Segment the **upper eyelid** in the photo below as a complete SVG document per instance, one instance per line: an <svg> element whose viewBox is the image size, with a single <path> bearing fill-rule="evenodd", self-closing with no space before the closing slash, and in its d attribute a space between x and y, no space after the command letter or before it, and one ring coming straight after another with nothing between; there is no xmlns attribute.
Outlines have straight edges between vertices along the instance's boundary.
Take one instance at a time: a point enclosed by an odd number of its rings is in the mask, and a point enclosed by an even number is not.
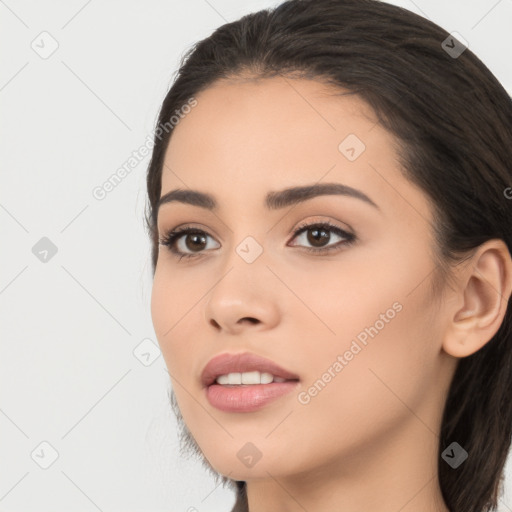
<svg viewBox="0 0 512 512"><path fill-rule="evenodd" d="M339 220L333 221L335 220L330 219L328 215L315 215L312 220L305 220L295 223L293 228L289 231L289 235L294 234L304 226L308 227L313 225L322 224L330 224L330 227L339 229L351 235L355 235L354 229L348 224ZM157 235L164 236L172 231L188 229L197 229L198 231L202 231L209 235L214 234L217 239L223 239L212 228L205 228L195 225L200 223L192 223L183 222L174 227L170 228L157 229ZM341 226L337 224L341 224Z"/></svg>
<svg viewBox="0 0 512 512"><path fill-rule="evenodd" d="M325 226L332 231L340 230L341 234L335 233L339 236L356 237L355 231L351 228L348 229L341 227L329 220L312 220L310 221L302 221L291 230L288 236L293 236L292 240L309 229L318 225ZM215 239L218 243L217 237L212 235L208 229L185 223L168 230L163 230L163 237L166 237L170 233L175 232L175 242L186 236L191 231L197 231L203 233L208 236Z"/></svg>

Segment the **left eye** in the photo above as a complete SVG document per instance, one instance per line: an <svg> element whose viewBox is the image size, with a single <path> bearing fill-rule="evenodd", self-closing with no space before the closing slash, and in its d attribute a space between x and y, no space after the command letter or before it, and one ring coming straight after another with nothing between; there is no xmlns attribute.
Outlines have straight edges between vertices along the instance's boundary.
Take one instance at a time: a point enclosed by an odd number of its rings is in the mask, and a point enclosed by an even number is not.
<svg viewBox="0 0 512 512"><path fill-rule="evenodd" d="M298 238L302 237L309 243L313 245L314 248L306 247L306 250L314 252L325 252L340 249L340 246L349 245L355 241L355 235L347 232L336 226L329 223L321 223L319 224L310 224L299 227L294 234L294 238L298 237ZM315 245L330 241L331 236L328 232L332 232L344 240L334 245L317 247Z"/></svg>
<svg viewBox="0 0 512 512"><path fill-rule="evenodd" d="M326 253L334 250L341 250L343 246L348 246L355 242L356 238L354 234L347 232L336 226L329 223L318 223L314 224L308 224L300 226L293 234L293 239L306 234L305 241L314 245L320 244L320 247L304 247L307 251L315 253ZM204 231L197 228L184 227L169 231L159 242L160 244L168 247L171 253L180 259L201 256L207 239L210 235ZM343 240L333 245L324 246L323 244L330 241L331 237L330 232L334 233ZM177 249L176 245L183 241L184 247ZM188 252L182 249L190 249L191 244L193 249L196 244L195 250Z"/></svg>

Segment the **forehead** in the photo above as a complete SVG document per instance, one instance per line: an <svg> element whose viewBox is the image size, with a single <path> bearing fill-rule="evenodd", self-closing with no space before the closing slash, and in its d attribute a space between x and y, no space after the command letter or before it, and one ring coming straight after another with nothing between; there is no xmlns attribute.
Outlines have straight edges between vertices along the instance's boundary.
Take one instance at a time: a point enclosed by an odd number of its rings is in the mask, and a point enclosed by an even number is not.
<svg viewBox="0 0 512 512"><path fill-rule="evenodd" d="M321 152L328 158L339 154L338 145L346 135L352 133L369 142L369 135L378 121L368 105L354 94L311 80L295 80L279 77L277 78L252 80L246 79L220 80L196 96L197 104L175 127L167 149L166 163L184 164L192 160L199 164L202 160L229 161L229 167L235 167L238 160L245 160L243 166L247 168L247 159L257 154L260 162L274 161L278 158L316 160L317 154ZM370 137L374 143L385 134L378 130Z"/></svg>
<svg viewBox="0 0 512 512"><path fill-rule="evenodd" d="M213 193L220 201L238 202L242 206L257 200L263 207L263 199L268 191L322 181L337 182L363 189L370 196L378 196L381 204L396 202L396 194L407 194L412 201L423 202L422 193L405 180L400 172L395 138L380 126L372 109L358 96L321 82L278 77L258 80L220 80L196 96L197 104L175 127L166 152L162 177L162 194L177 188L191 188Z"/></svg>

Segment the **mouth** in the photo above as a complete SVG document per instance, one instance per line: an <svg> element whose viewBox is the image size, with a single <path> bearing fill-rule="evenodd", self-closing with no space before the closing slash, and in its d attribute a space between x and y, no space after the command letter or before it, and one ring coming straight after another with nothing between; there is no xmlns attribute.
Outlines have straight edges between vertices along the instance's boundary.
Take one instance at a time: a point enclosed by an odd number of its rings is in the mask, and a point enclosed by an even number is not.
<svg viewBox="0 0 512 512"><path fill-rule="evenodd" d="M210 360L202 372L201 379L207 399L213 407L226 412L251 412L259 409L296 388L300 380L296 374L282 368L271 360L249 353L241 354L222 354Z"/></svg>
<svg viewBox="0 0 512 512"><path fill-rule="evenodd" d="M273 383L280 383L292 380L300 380L297 375L281 367L275 362L263 357L251 353L231 354L225 353L212 358L204 368L201 375L201 380L203 387L207 387L215 383L221 385L227 386L254 385L267 385Z"/></svg>

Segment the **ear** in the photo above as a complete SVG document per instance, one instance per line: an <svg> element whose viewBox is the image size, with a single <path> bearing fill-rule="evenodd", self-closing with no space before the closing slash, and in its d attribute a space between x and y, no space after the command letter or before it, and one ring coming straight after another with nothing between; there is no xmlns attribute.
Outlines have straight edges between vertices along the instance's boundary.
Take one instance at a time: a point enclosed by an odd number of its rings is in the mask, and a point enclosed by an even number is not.
<svg viewBox="0 0 512 512"><path fill-rule="evenodd" d="M444 351L453 356L460 358L466 357L476 352L492 339L502 323L506 313L512 289L512 260L506 244L501 239L492 239L479 246L475 253L464 267L457 279L456 296L454 300L450 302L452 309L449 313L448 324L444 334L443 347Z"/></svg>

